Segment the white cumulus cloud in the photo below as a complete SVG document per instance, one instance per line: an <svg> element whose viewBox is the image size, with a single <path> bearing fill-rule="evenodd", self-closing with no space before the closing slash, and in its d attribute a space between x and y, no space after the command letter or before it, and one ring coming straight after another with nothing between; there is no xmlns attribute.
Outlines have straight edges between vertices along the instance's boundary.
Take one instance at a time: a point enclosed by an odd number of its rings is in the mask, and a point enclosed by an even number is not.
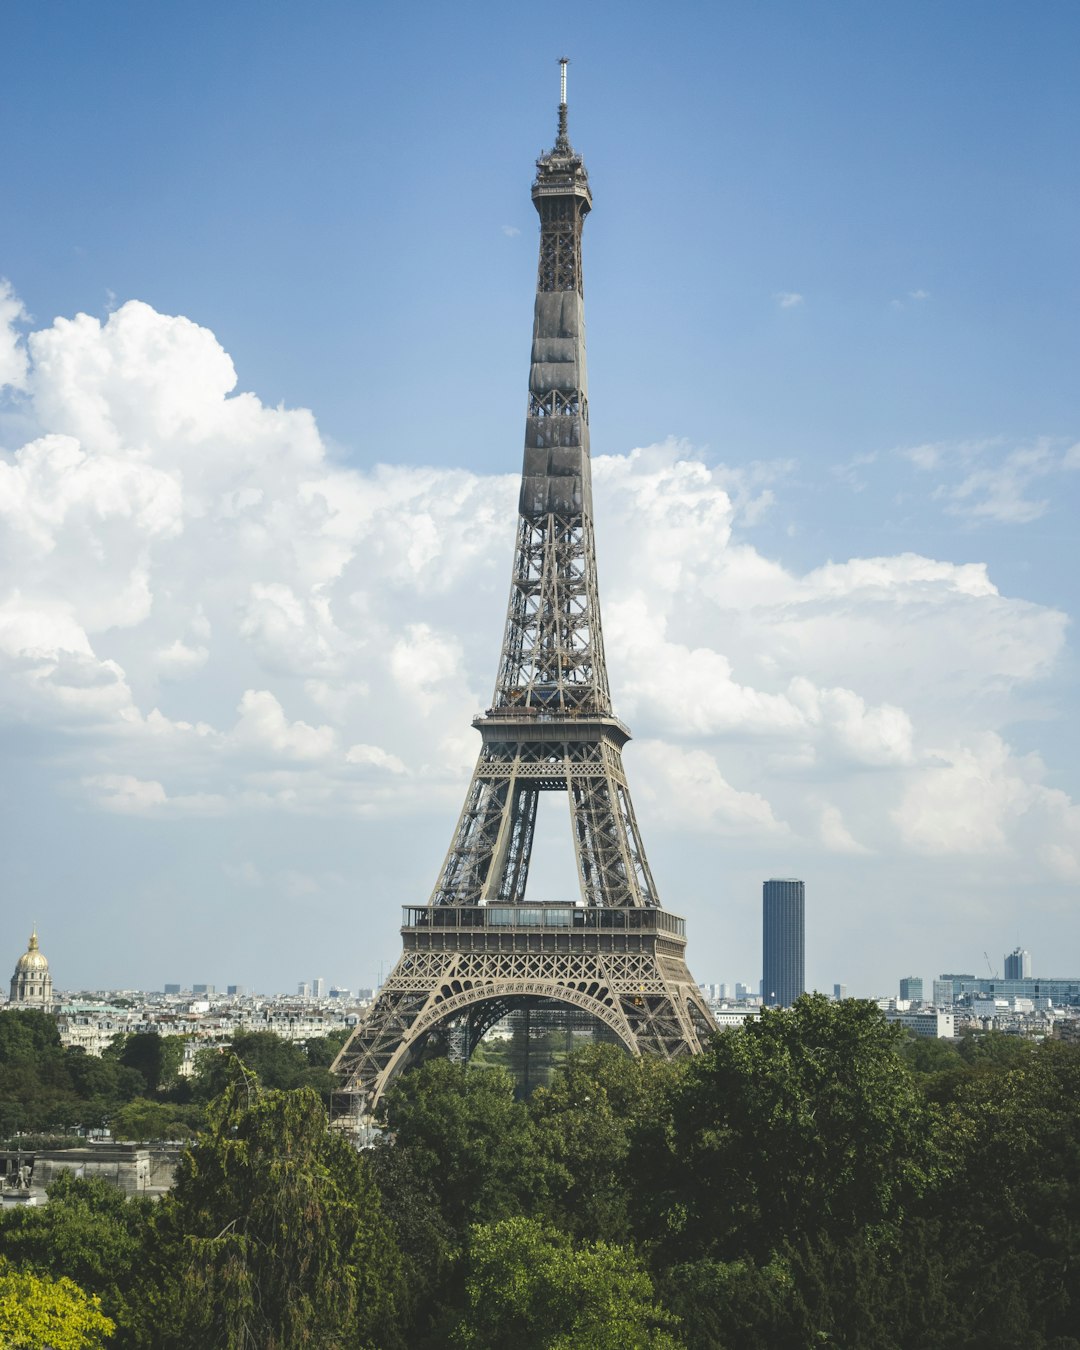
<svg viewBox="0 0 1080 1350"><path fill-rule="evenodd" d="M23 735L47 790L118 817L151 817L176 830L191 818L352 817L385 825L444 813L430 867L437 868L479 743L469 719L489 701L505 613L517 475L399 464L354 470L328 456L311 412L269 407L238 387L233 362L206 328L128 301L102 321L79 314L19 339L22 308L7 288L0 299L0 368L31 428L22 446L0 455L0 720ZM746 538L784 489L790 461L725 467L676 439L593 461L606 642L616 706L642 738L626 754L645 837L673 850L683 837L723 836L726 849L759 848L896 866L910 854L960 868L991 854L1021 877L1068 878L1078 866L1077 807L1037 759L1005 737L1037 701L1065 646L1066 614L1000 592L985 563L902 553L832 560L799 571ZM1022 452L924 445L906 453L921 472L938 474L948 508L1013 520L1044 499L1030 485L1074 465L1076 446L1036 443ZM376 838L370 866L386 878L411 851Z"/></svg>

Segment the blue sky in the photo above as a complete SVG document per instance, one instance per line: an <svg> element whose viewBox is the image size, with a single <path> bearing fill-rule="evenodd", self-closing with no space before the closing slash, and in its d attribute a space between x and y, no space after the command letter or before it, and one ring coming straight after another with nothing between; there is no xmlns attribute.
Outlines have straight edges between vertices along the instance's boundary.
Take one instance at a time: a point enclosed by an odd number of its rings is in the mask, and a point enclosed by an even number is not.
<svg viewBox="0 0 1080 1350"><path fill-rule="evenodd" d="M594 183L585 259L594 455L613 458L598 480L602 579L616 693L639 739L626 758L661 893L690 919L692 964L700 979L757 979L759 879L774 872L807 876L810 982L887 993L898 974L965 968L1022 940L1044 974L1080 972L1075 641L1080 319L1080 13L1069 4L580 5L549 20L527 5L17 4L5 10L5 198L0 247L14 341L0 435L10 478L0 599L23 606L0 687L9 765L0 786L10 836L0 869L9 912L36 917L60 984L146 984L203 978L286 987L312 975L366 984L397 954L396 905L424 899L437 871L474 751L467 716L485 701L494 672L513 525L498 514L519 463L537 227L528 194L533 158L553 137L558 55L570 55L571 132ZM39 696L54 667L27 669L77 652L84 689L105 672L128 692L87 708ZM216 354L223 348L260 413L244 431ZM174 728L168 747L134 742L154 710ZM50 433L78 441L86 464L50 442L42 458L24 451ZM637 549L669 578L653 584L626 542L638 530L654 541ZM309 515L315 480L332 482L322 523ZM241 536L215 524L247 511L265 516ZM426 529L463 533L468 545L425 544ZM194 433L170 399L204 408ZM97 330L59 324L83 312ZM277 536L277 558L250 542Z"/></svg>

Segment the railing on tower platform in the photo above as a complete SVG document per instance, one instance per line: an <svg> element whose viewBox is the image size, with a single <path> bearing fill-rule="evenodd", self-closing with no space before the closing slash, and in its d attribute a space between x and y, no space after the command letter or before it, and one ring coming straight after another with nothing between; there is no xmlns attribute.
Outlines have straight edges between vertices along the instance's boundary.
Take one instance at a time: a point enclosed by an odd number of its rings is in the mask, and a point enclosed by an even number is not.
<svg viewBox="0 0 1080 1350"><path fill-rule="evenodd" d="M613 930L671 934L681 938L685 937L685 920L681 917L657 908L604 908L588 907L569 902L525 902L513 904L492 903L480 906L433 905L403 907L403 930L442 930L526 928L532 930Z"/></svg>

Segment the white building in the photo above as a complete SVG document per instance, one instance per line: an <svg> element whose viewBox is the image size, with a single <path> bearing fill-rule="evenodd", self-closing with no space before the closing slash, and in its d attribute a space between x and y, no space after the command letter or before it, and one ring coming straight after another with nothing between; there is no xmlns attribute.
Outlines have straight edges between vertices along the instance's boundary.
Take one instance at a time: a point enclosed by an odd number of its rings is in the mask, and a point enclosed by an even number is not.
<svg viewBox="0 0 1080 1350"><path fill-rule="evenodd" d="M954 1014L950 1011L934 1010L912 1011L902 1011L895 1009L886 1009L885 1014L888 1021L900 1024L921 1038L953 1038L955 1034Z"/></svg>

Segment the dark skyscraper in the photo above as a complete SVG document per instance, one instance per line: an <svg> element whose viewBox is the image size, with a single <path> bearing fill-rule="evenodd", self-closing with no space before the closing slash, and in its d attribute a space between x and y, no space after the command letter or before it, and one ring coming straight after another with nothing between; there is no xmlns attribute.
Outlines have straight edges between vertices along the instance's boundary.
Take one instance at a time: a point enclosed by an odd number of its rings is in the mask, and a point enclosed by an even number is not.
<svg viewBox="0 0 1080 1350"><path fill-rule="evenodd" d="M1032 967L1030 954L1018 946L1013 952L1005 957L1004 964L1004 971L1005 979L1015 979L1030 978Z"/></svg>
<svg viewBox="0 0 1080 1350"><path fill-rule="evenodd" d="M804 945L804 882L796 879L771 879L763 883L763 1001L766 1006L790 1006L804 990L805 974Z"/></svg>

